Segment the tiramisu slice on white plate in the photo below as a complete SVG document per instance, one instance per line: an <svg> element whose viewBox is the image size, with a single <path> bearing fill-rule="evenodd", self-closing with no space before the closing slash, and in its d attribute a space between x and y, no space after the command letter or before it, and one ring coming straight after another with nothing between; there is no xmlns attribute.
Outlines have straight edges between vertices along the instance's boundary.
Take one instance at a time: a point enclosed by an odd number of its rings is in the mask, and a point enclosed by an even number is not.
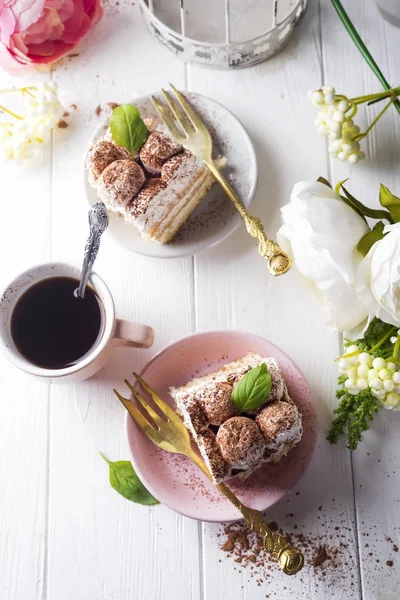
<svg viewBox="0 0 400 600"><path fill-rule="evenodd" d="M169 243L207 193L215 181L211 173L201 160L173 141L164 127L157 119L147 119L140 124L144 133L136 145L132 145L128 136L128 148L122 147L118 136L119 130L113 129L114 112L122 110L118 106L111 116L110 127L102 137L89 149L86 164L89 174L89 184L97 190L97 197L103 201L108 210L122 214L127 224L135 227L144 239L163 244ZM225 159L219 158L220 167L225 164Z"/></svg>
<svg viewBox="0 0 400 600"><path fill-rule="evenodd" d="M94 132L85 156L84 191L90 206L100 199L107 205L109 212L109 226L106 233L117 243L136 253L159 258L174 258L192 255L225 239L241 224L241 217L219 184L214 183L214 179L202 162L173 141L161 122L154 108L150 94L135 98L134 103L117 106L101 120ZM219 160L219 167L226 163L224 173L248 209L254 197L257 178L257 160L252 143L246 131L234 115L223 106L207 97L192 93L185 93L186 98L206 124L212 136L215 159ZM155 98L160 98L161 94L154 93ZM128 163L135 163L139 169Z"/></svg>
<svg viewBox="0 0 400 600"><path fill-rule="evenodd" d="M255 353L249 353L242 358L224 366L217 371L191 381L185 385L178 388L171 388L170 392L176 403L177 411L182 417L186 426L191 433L213 477L214 482L218 483L238 475L244 478L266 462L277 462L284 456L300 441L303 432L301 416L295 404L289 396L288 391L277 362L274 358L267 358Z"/></svg>

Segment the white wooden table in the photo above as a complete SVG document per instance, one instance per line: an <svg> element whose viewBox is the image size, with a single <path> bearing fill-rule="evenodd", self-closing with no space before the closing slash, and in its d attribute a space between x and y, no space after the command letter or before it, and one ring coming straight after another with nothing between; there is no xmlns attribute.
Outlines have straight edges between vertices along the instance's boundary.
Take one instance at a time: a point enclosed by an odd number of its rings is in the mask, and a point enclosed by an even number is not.
<svg viewBox="0 0 400 600"><path fill-rule="evenodd" d="M324 438L335 404L336 368L332 361L340 349L338 337L327 332L312 300L292 272L281 279L272 279L243 227L223 244L196 257L169 261L155 260L131 254L105 238L96 268L109 284L121 317L149 323L156 329L156 345L149 351L119 350L97 376L76 386L51 386L26 379L1 357L0 362L0 600L255 600L277 598L394 600L399 598L400 563L385 537L400 545L399 415L382 412L361 447L351 456L343 444L331 447ZM312 465L294 492L267 516L289 530L296 521L299 530L326 538L342 534L348 557L325 580L310 566L297 577L288 578L275 571L261 587L220 550L219 526L188 520L162 506L147 508L126 501L109 487L107 470L97 451L102 450L112 460L128 458L123 411L111 391L133 367L138 371L152 355L170 342L195 331L221 328L239 328L263 335L286 351L301 368L315 393L320 419L320 439ZM280 223L279 207L287 202L294 182L323 175L334 182L351 175L350 187L365 203L376 203L380 181L400 194L399 152L400 118L394 110L388 112L367 144L368 160L354 168L329 159L323 138L317 138L313 123L315 116L306 92L325 82L352 96L381 90L327 1L314 1L290 44L277 57L256 67L236 72L216 71L183 63L147 35L136 2L107 2L104 19L75 58L68 59L50 75L36 75L33 79L54 77L65 105L77 104L69 129L55 131L53 147L45 150L34 167L1 163L0 287L31 264L59 257L80 260L87 229L87 209L82 190L82 158L90 135L99 120L94 111L99 103L129 101L135 93L156 90L172 81L178 87L211 96L236 113L255 142L261 175L253 212L262 216L269 232L275 233ZM372 1L354 0L344 4L390 82L400 83L399 30L383 22ZM1 72L1 88L16 82ZM392 568L385 565L387 558L395 560Z"/></svg>

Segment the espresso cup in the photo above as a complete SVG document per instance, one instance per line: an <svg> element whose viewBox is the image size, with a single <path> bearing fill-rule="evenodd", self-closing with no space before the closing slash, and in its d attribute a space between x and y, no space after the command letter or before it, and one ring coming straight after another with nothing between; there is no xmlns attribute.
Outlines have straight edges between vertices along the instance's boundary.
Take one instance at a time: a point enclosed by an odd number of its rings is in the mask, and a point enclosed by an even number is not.
<svg viewBox="0 0 400 600"><path fill-rule="evenodd" d="M92 271L89 284L101 302L104 313L103 330L97 342L89 352L75 363L59 369L50 369L35 365L24 357L17 348L12 336L11 327L12 314L16 305L22 296L34 285L44 280L59 277L71 277L79 280L81 272L81 267L72 263L60 262L53 262L34 266L17 277L7 286L0 299L0 348L9 360L17 367L32 376L56 383L68 383L81 381L91 376L103 367L110 357L113 349L117 346L127 346L137 348L148 348L152 346L154 338L153 330L148 326L116 318L113 298L109 289L101 277Z"/></svg>

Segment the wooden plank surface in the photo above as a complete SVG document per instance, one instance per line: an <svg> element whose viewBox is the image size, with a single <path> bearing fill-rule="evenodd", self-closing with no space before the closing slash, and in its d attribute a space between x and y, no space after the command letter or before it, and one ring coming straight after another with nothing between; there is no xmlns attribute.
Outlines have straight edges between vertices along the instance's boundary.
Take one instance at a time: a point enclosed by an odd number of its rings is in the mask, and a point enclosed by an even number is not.
<svg viewBox="0 0 400 600"><path fill-rule="evenodd" d="M158 334L154 348L147 351L117 350L106 367L92 379L75 386L54 386L28 381L0 357L0 482L0 598L7 600L213 600L227 597L237 600L257 600L287 596L295 598L397 600L400 576L393 545L400 545L399 526L397 415L383 414L364 444L351 458L343 444L331 448L324 439L334 405L336 370L332 361L340 350L338 337L326 332L315 306L294 272L278 280L272 279L243 227L220 246L192 258L164 261L134 255L104 238L96 269L111 287L119 317L152 324ZM96 106L106 109L107 102L128 101L138 93L151 92L172 81L179 87L211 96L231 109L244 124L255 144L260 170L260 179L253 212L263 218L271 235L280 227L279 207L287 202L294 182L323 175L335 182L351 174L351 187L369 204L376 202L380 180L399 195L398 144L400 124L396 112L388 113L368 145L369 161L352 168L328 159L324 140L316 136L307 91L326 83L351 96L380 89L379 85L362 61L328 3L311 3L305 19L287 47L275 58L254 68L234 72L214 71L181 62L149 36L141 20L138 5L125 1L107 3L105 17L75 58L66 59L53 73L65 106L71 112L70 127L55 132L52 148L44 150L33 167L0 164L3 185L0 282L3 287L15 274L35 262L63 258L80 261L87 230L87 210L82 187L82 161L91 134L99 121ZM266 516L289 533L302 533L315 546L324 543L337 550L337 568L323 571L311 566L312 550L307 551L307 565L300 576L285 579L275 567L258 576L219 550L224 537L223 527L186 519L161 506L146 508L122 500L108 485L107 468L97 453L100 449L112 460L128 458L123 413L111 392L133 368L140 369L154 353L172 341L194 331L220 328L244 329L267 337L294 358L310 383L318 405L320 435L317 452L305 477L286 499ZM399 31L381 20L373 3L355 0L348 10L390 81L395 84L400 64L395 52ZM10 85L10 77L0 73L1 88Z"/></svg>

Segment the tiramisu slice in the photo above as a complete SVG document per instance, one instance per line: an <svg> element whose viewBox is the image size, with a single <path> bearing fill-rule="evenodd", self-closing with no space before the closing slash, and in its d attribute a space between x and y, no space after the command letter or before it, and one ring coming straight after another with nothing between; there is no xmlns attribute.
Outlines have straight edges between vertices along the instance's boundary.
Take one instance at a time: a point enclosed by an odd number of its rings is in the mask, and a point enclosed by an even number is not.
<svg viewBox="0 0 400 600"><path fill-rule="evenodd" d="M277 361L273 358L267 358L255 353L249 353L242 358L224 366L217 371L193 380L180 388L171 388L170 392L176 403L177 411L182 417L198 446L204 460L209 468L215 483L219 483L237 475L245 477L258 468L265 462L277 462L291 450L300 440L303 432L301 415L289 395ZM239 410L233 399L235 386L251 371L264 363L266 365L270 378L269 396L255 409L244 412Z"/></svg>
<svg viewBox="0 0 400 600"><path fill-rule="evenodd" d="M114 143L110 127L103 138L99 140L89 149L86 164L89 174L89 184L97 190L97 194L109 210L123 215L127 224L135 226L143 238L162 244L169 243L206 194L214 182L214 178L204 163L171 139L167 131L158 119L149 119L144 121L147 127L147 137L141 147L130 153L124 148ZM225 159L219 159L219 165L224 166Z"/></svg>

